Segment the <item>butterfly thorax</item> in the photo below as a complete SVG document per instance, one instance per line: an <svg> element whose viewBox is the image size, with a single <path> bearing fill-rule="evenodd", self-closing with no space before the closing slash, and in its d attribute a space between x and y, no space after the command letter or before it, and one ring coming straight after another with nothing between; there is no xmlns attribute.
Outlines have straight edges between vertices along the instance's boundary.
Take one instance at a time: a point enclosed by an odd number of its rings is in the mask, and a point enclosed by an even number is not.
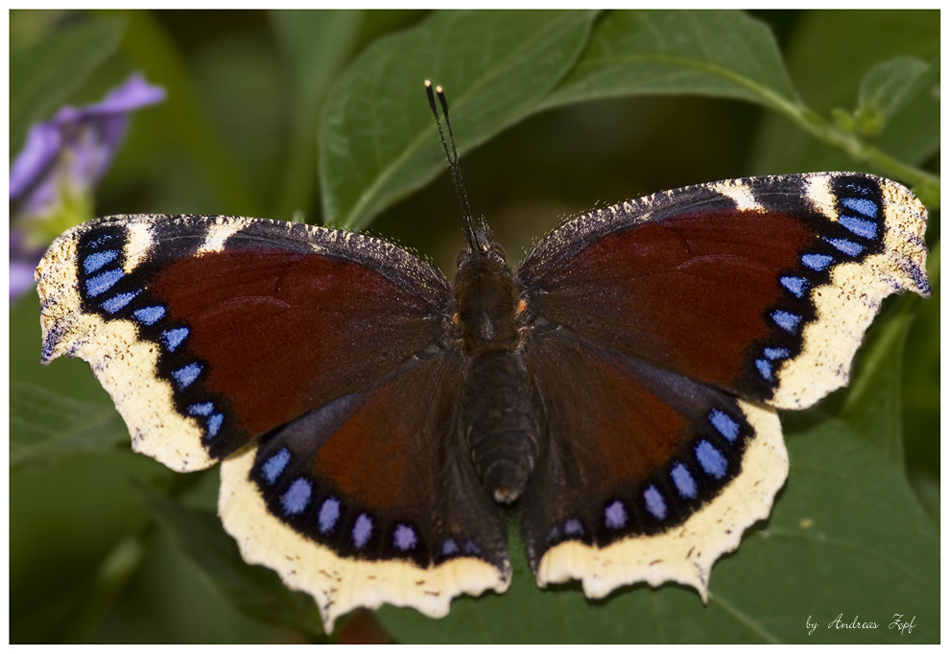
<svg viewBox="0 0 950 654"><path fill-rule="evenodd" d="M519 291L510 268L495 248L486 253L473 254L468 251L462 254L454 286L454 307L452 319L458 331L459 344L462 351L471 354L483 349L493 349L497 347L512 348L517 344L519 311Z"/></svg>
<svg viewBox="0 0 950 654"><path fill-rule="evenodd" d="M524 489L538 456L539 422L522 350L519 346L524 309L514 277L496 245L483 252L462 254L456 279L452 322L459 348L466 360L467 370L461 395L460 428L472 452L472 459L479 477L497 502L508 504L515 501Z"/></svg>

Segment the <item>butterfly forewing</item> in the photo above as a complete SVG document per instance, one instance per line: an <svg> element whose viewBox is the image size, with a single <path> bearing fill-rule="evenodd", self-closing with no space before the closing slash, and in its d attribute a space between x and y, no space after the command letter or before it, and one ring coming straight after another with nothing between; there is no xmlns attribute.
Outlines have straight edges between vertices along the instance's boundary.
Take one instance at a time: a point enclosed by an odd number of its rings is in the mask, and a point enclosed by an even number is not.
<svg viewBox="0 0 950 654"><path fill-rule="evenodd" d="M250 439L336 397L365 387L441 337L441 318L448 295L447 283L437 271L387 243L354 234L283 222L221 217L117 216L88 223L62 236L50 249L37 271L44 314L44 361L65 353L87 360L125 418L137 449L180 471L204 467L240 448Z"/></svg>

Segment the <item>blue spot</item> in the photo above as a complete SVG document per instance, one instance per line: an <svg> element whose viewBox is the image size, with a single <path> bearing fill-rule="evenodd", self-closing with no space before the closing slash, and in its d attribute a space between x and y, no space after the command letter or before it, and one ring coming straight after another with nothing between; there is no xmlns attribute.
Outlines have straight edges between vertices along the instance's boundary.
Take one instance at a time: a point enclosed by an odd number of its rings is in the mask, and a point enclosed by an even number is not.
<svg viewBox="0 0 950 654"><path fill-rule="evenodd" d="M841 199L841 203L848 208L871 218L876 218L878 208L875 202L861 198L842 197Z"/></svg>
<svg viewBox="0 0 950 654"><path fill-rule="evenodd" d="M863 195L869 195L872 189L869 187L856 182L848 182L844 187L858 194Z"/></svg>
<svg viewBox="0 0 950 654"><path fill-rule="evenodd" d="M755 359L755 365L758 370L760 374L765 380L770 382L773 380L771 363L764 359Z"/></svg>
<svg viewBox="0 0 950 654"><path fill-rule="evenodd" d="M583 535L584 531L583 525L579 519L575 518L570 518L564 524L564 533L568 536L578 536Z"/></svg>
<svg viewBox="0 0 950 654"><path fill-rule="evenodd" d="M208 422L208 436L212 437L216 436L220 429L223 423L224 418L223 414L217 413L209 417Z"/></svg>
<svg viewBox="0 0 950 654"><path fill-rule="evenodd" d="M189 329L185 327L180 327L164 331L161 336L166 348L169 352L173 352L184 340L189 334Z"/></svg>
<svg viewBox="0 0 950 654"><path fill-rule="evenodd" d="M188 411L189 415L209 416L214 411L214 404L211 402L205 402L203 403L193 404L188 407Z"/></svg>
<svg viewBox="0 0 950 654"><path fill-rule="evenodd" d="M414 548L417 542L416 534L412 528L403 524L399 524L395 530L393 543L396 548L402 551L408 551Z"/></svg>
<svg viewBox="0 0 950 654"><path fill-rule="evenodd" d="M782 348L766 347L763 351L764 355L770 360L774 361L779 359L786 358L790 356L790 352L787 348Z"/></svg>
<svg viewBox="0 0 950 654"><path fill-rule="evenodd" d="M685 465L681 463L677 463L671 470L671 476L678 491L684 498L693 499L697 496L697 488L695 482Z"/></svg>
<svg viewBox="0 0 950 654"><path fill-rule="evenodd" d="M312 491L312 484L307 480L303 478L297 478L292 483L280 500L286 514L295 515L300 513L305 510L310 499Z"/></svg>
<svg viewBox="0 0 950 654"><path fill-rule="evenodd" d="M844 215L838 217L838 222L847 229L858 236L869 239L875 239L877 235L877 224L860 218Z"/></svg>
<svg viewBox="0 0 950 654"><path fill-rule="evenodd" d="M202 365L195 363L190 363L177 370L171 372L172 378L174 378L180 389L186 388L197 379L202 370Z"/></svg>
<svg viewBox="0 0 950 654"><path fill-rule="evenodd" d="M331 497L326 499L322 504L318 516L318 524L320 533L325 534L331 531L339 518L341 511L341 506L339 500Z"/></svg>
<svg viewBox="0 0 950 654"><path fill-rule="evenodd" d="M725 475L727 471L727 461L720 451L708 441L704 439L697 444L695 451L697 460L704 471L711 476L717 479L722 479Z"/></svg>
<svg viewBox="0 0 950 654"><path fill-rule="evenodd" d="M289 462L291 458L291 454L287 448L283 448L270 457L264 464L261 469L261 473L268 484L272 485L281 475Z"/></svg>
<svg viewBox="0 0 950 654"><path fill-rule="evenodd" d="M84 272L88 275L100 269L115 260L119 254L119 250L106 250L108 251L97 252L89 255L84 259L83 264Z"/></svg>
<svg viewBox="0 0 950 654"><path fill-rule="evenodd" d="M102 245L116 238L116 234L105 234L88 242L86 245L87 248L93 250L99 249Z"/></svg>
<svg viewBox="0 0 950 654"><path fill-rule="evenodd" d="M86 285L87 295L91 297L95 297L109 290L117 281L123 277L125 273L122 269L114 269L102 273L86 280Z"/></svg>
<svg viewBox="0 0 950 654"><path fill-rule="evenodd" d="M353 542L356 549L362 549L370 539L373 527L371 518L365 514L360 514L357 519L352 531Z"/></svg>
<svg viewBox="0 0 950 654"><path fill-rule="evenodd" d="M800 277L784 276L780 278L780 283L795 296L799 298L803 297L807 284L807 280Z"/></svg>
<svg viewBox="0 0 950 654"><path fill-rule="evenodd" d="M121 293L101 303L102 308L109 314L114 314L126 306L141 292L138 290L131 292Z"/></svg>
<svg viewBox="0 0 950 654"><path fill-rule="evenodd" d="M481 554L481 550L479 546L473 540L469 540L464 543L463 549L466 554L470 555L477 556Z"/></svg>
<svg viewBox="0 0 950 654"><path fill-rule="evenodd" d="M708 417L710 421L717 431L731 443L735 441L739 433L740 427L738 423L725 413L718 409L713 408Z"/></svg>
<svg viewBox="0 0 950 654"><path fill-rule="evenodd" d="M824 240L829 243L841 252L853 257L857 256L863 252L864 248L862 245L846 239L833 239L825 238Z"/></svg>
<svg viewBox="0 0 950 654"><path fill-rule="evenodd" d="M781 310L775 310L771 316L774 322L784 330L790 333L795 333L796 330L801 319L800 315L795 314Z"/></svg>
<svg viewBox="0 0 950 654"><path fill-rule="evenodd" d="M455 554L459 552L459 548L455 540L451 538L447 538L443 543L441 548L441 552L443 556L449 556Z"/></svg>
<svg viewBox="0 0 950 654"><path fill-rule="evenodd" d="M831 255L813 254L805 254L801 256L802 263L808 268L815 271L823 271L835 261Z"/></svg>
<svg viewBox="0 0 950 654"><path fill-rule="evenodd" d="M607 506L604 512L605 522L606 526L612 529L621 529L626 526L628 518L627 513L623 504L620 500L616 500Z"/></svg>
<svg viewBox="0 0 950 654"><path fill-rule="evenodd" d="M132 313L142 323L148 326L150 326L162 319L165 315L165 308L159 305L141 308Z"/></svg>
<svg viewBox="0 0 950 654"><path fill-rule="evenodd" d="M667 513L667 509L662 495L653 484L645 490L643 494L645 505L649 513L650 513L659 520L665 520Z"/></svg>

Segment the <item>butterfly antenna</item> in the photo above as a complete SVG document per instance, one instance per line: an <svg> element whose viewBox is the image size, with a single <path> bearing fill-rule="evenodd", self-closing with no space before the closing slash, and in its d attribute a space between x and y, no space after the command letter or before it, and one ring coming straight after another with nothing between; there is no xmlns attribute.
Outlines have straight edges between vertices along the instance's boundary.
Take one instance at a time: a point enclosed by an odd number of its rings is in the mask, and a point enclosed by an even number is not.
<svg viewBox="0 0 950 654"><path fill-rule="evenodd" d="M425 84L430 108L435 118L440 137L447 160L463 216L465 221L470 250L480 252L483 248L475 228L462 176L459 158L449 117L448 106L442 86L433 87L430 81L426 79ZM443 131L442 124L435 102L435 95L438 95L439 100L449 135L448 141ZM451 142L451 153L448 147Z"/></svg>

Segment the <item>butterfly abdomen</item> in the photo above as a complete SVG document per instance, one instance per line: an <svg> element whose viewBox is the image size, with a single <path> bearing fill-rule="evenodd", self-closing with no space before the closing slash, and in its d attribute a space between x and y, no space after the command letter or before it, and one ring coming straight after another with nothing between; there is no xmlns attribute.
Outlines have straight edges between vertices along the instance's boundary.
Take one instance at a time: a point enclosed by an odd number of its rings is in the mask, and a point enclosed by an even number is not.
<svg viewBox="0 0 950 654"><path fill-rule="evenodd" d="M463 389L461 419L477 474L497 502L507 504L514 502L522 492L532 471L539 452L539 422L527 372L520 352L501 347L481 351L472 358Z"/></svg>

